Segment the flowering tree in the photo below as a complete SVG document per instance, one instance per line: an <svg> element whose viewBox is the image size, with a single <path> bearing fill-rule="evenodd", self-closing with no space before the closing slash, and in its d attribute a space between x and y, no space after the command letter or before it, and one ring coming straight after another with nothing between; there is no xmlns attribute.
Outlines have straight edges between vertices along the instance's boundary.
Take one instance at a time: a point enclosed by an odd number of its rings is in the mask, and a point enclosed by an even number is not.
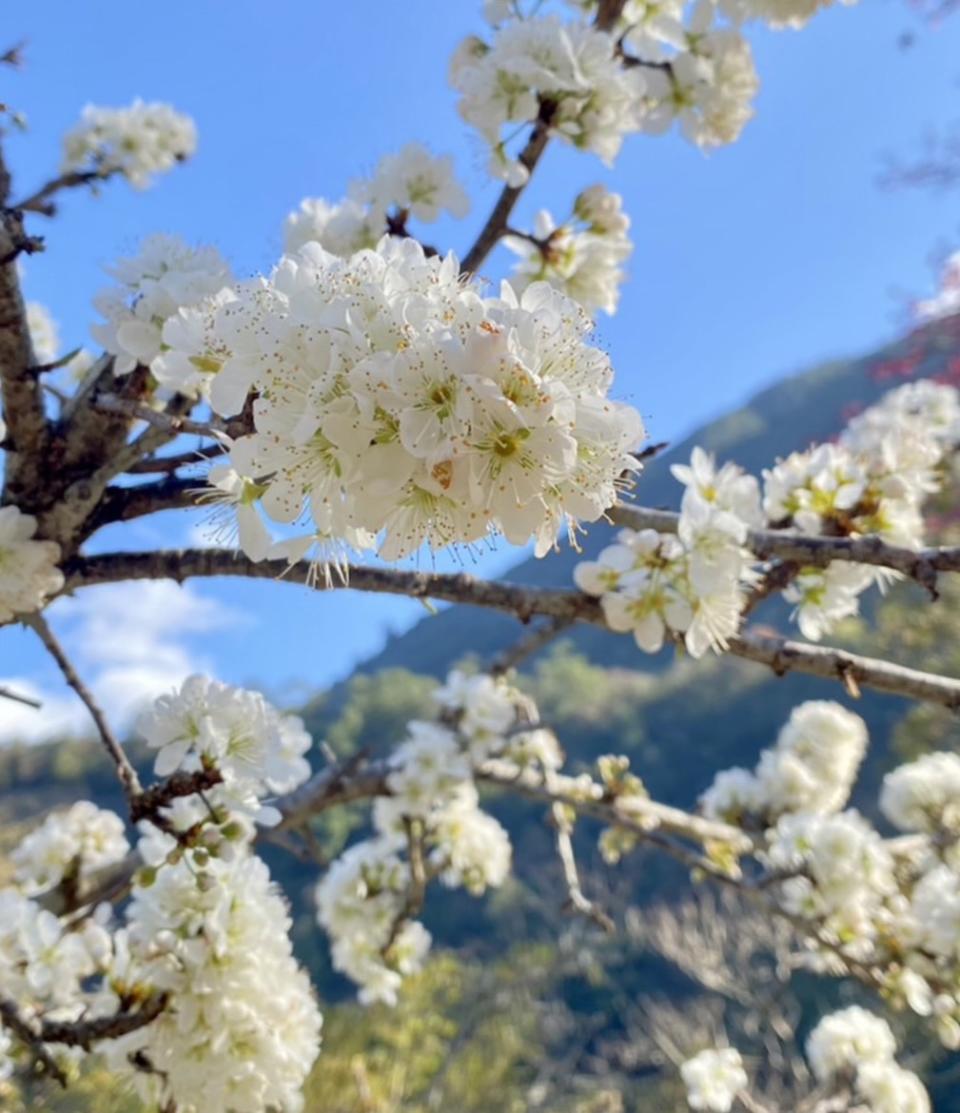
<svg viewBox="0 0 960 1113"><path fill-rule="evenodd" d="M270 275L238 283L217 251L156 235L110 270L115 285L97 297L99 356L80 352L58 361L43 308L23 304L16 260L44 246L34 229L65 191L123 178L140 189L194 152L193 123L165 104L89 109L65 140L60 174L24 197L0 164L0 338L5 456L0 518L0 623L30 626L88 709L126 795L126 818L81 801L48 819L13 852L14 880L0 891L0 1071L31 1061L65 1085L81 1057L95 1051L163 1110L293 1110L321 1042L321 1012L291 949L287 909L256 849L268 839L310 859L309 819L342 804L370 801L372 834L325 867L316 864L316 913L337 967L356 983L362 1000L392 1002L431 944L418 915L434 883L479 894L502 883L512 866L508 833L482 808L481 790L518 794L550 810L570 908L608 929L611 919L582 889L571 834L579 819L598 823L608 862L648 843L788 924L815 969L859 982L927 1021L947 1047L960 1047L960 757L943 751L903 766L885 778L879 807L901 834L889 839L846 805L869 740L862 719L832 701L799 705L751 769L727 769L688 812L653 801L624 756L602 757L593 775L568 773L559 741L509 671L567 625L591 622L631 636L646 653L672 642L694 658L716 652L832 680L854 697L865 686L956 711L960 681L820 644L869 590L909 577L936 596L938 577L960 571L960 549L925 545L923 503L943 485L960 443L960 396L951 383L908 382L853 419L837 441L786 456L757 478L700 450L673 472L684 490L679 514L645 508L627 497L643 464L643 422L633 408L610 399L614 371L591 337L591 312L614 312L631 240L620 198L597 185L580 191L560 219L544 211L528 231L511 217L549 142L566 142L612 163L628 133L680 130L702 148L733 142L749 119L757 81L746 30L752 21L798 29L830 0L587 0L551 10L510 0L490 0L485 37L467 37L450 64L461 115L489 146L489 171L505 185L463 260L442 252L420 232L443 210L461 217L469 204L449 161L414 143L387 158L339 204L309 198L287 220L285 253ZM413 721L387 760L311 765L305 728L256 694L195 675L144 712L136 731L155 756L154 781L144 786L113 729L43 616L56 597L110 581L240 575L470 604L512 613L531 630L485 673L449 675L430 721ZM919 1078L902 1067L886 1021L857 1007L823 1017L805 1045L810 1084L797 1109L908 1111L930 1108ZM470 546L497 534L542 556L600 519L623 528L565 591L352 563L368 550L389 562L427 547ZM222 548L87 554L87 542L104 527L199 503L213 504ZM708 1046L681 1067L691 1108L764 1110L737 1049ZM791 604L803 641L750 629L753 609L778 592ZM490 251L502 240L520 260L495 294L479 278ZM205 485L183 472L200 461L210 464Z"/></svg>

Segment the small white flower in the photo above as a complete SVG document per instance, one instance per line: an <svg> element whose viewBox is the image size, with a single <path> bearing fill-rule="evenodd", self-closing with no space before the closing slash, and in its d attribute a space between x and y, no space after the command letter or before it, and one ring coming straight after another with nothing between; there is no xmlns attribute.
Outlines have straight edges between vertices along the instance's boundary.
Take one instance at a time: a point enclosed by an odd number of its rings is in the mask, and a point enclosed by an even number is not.
<svg viewBox="0 0 960 1113"><path fill-rule="evenodd" d="M682 1064L680 1070L683 1081L687 1089L687 1099L691 1109L713 1111L717 1113L729 1113L738 1094L748 1086L748 1079L739 1052L732 1048L704 1050Z"/></svg>
<svg viewBox="0 0 960 1113"><path fill-rule="evenodd" d="M0 623L7 622L20 614L26 614L40 609L48 597L63 588L64 578L57 564L60 558L60 547L54 542L33 539L38 522L32 516L21 513L17 506L0 506Z"/></svg>

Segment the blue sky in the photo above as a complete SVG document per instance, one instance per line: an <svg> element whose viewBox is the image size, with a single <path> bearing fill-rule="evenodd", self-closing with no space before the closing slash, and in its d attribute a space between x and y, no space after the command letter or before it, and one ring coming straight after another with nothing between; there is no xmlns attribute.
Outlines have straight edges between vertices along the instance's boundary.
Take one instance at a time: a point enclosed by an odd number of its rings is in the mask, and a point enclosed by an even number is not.
<svg viewBox="0 0 960 1113"><path fill-rule="evenodd" d="M677 138L632 137L612 172L593 157L553 145L520 207L521 219L546 206L562 215L576 191L599 180L624 194L636 247L618 316L599 320L598 337L618 369L615 393L640 408L655 439L673 439L779 377L823 359L868 350L903 326L903 297L930 289L930 253L960 239L958 198L877 189L883 152L915 153L924 135L960 117L960 21L921 36L911 51L898 49L898 37L916 24L901 0L865 0L820 14L802 33L751 31L762 83L755 116L738 145L706 156ZM351 178L372 170L380 156L415 138L453 156L475 203L468 222L432 226L430 239L463 252L497 192L484 175L481 143L460 123L446 79L446 62L463 33L481 30L478 0L410 0L396 4L337 4L315 0L169 0L154 6L107 0L82 5L39 0L6 21L7 36L28 39L26 70L0 72L0 100L27 113L30 131L5 141L20 193L36 187L56 168L60 138L86 102L120 106L137 96L168 101L196 118L201 142L195 159L142 194L112 182L99 198L71 194L54 222L45 225L49 251L26 264L26 292L52 309L66 349L88 341L91 295L103 283L101 267L155 230L219 246L241 276L270 268L280 250L282 218L306 194L340 198ZM146 599L142 588L96 589L55 609L54 621L115 707L146 677L202 666L235 683L258 682L288 701L347 672L355 661L378 648L386 630L405 626L424 613L417 603L358 595L310 596L298 589L266 584L204 583L183 591L166 584ZM74 711L25 632L0 632L0 675L45 692L50 722L71 723ZM146 522L125 545L175 545L186 537L184 524L162 517ZM479 560L479 571L492 574L517 558L506 547ZM8 729L32 729L0 704ZM494 277L506 260L497 255L485 269Z"/></svg>

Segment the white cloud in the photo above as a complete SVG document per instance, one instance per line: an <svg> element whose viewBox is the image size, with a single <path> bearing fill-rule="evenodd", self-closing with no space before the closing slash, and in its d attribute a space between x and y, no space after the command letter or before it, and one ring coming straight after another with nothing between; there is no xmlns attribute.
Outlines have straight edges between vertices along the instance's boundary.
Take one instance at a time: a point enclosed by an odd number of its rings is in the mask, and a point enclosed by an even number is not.
<svg viewBox="0 0 960 1113"><path fill-rule="evenodd" d="M193 672L211 671L211 656L203 640L246 621L240 613L198 593L194 588L164 580L107 585L85 589L78 597L59 600L48 613L51 623L78 670L119 733L123 734L144 702L173 687ZM0 742L21 738L33 740L65 734L90 734L90 727L84 708L73 694L49 683L42 690L34 677L10 677L0 681L12 689L43 701L41 711L4 701L0 714Z"/></svg>

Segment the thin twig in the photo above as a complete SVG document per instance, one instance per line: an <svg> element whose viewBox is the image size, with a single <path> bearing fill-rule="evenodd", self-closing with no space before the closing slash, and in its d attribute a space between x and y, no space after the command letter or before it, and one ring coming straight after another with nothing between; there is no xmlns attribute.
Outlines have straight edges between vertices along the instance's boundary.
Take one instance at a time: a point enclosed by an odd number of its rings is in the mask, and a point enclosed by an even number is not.
<svg viewBox="0 0 960 1113"><path fill-rule="evenodd" d="M41 701L16 692L4 686L0 686L0 698L11 700L36 709L40 709L42 705Z"/></svg>
<svg viewBox="0 0 960 1113"><path fill-rule="evenodd" d="M120 398L113 395L104 395L96 400L95 407L106 412L121 414L140 420L170 434L193 434L208 438L216 438L227 431L227 424L216 418L207 423L198 422L179 416L156 410L145 404L133 400Z"/></svg>
<svg viewBox="0 0 960 1113"><path fill-rule="evenodd" d="M572 620L568 618L554 618L545 622L498 655L491 663L488 670L493 676L500 676L515 668L525 660L540 651L563 631L572 625Z"/></svg>
<svg viewBox="0 0 960 1113"><path fill-rule="evenodd" d="M113 732L102 710L93 695L79 676L62 646L44 617L39 612L23 618L24 624L32 628L58 666L65 680L86 706L96 726L103 744L116 767L118 775L131 806L142 792L138 776Z"/></svg>
<svg viewBox="0 0 960 1113"><path fill-rule="evenodd" d="M582 889L572 841L573 822L567 813L567 806L561 803L554 803L551 808L552 823L555 829L555 842L563 873L568 895L568 905L570 910L584 916L599 926L605 933L612 934L615 930L615 923L600 905L586 897Z"/></svg>
<svg viewBox="0 0 960 1113"><path fill-rule="evenodd" d="M99 169L87 171L73 171L67 172L47 182L34 193L10 206L20 212L31 212L50 217L56 214L56 206L50 199L63 190L91 184L100 181L105 181L115 174L119 173L119 169Z"/></svg>

